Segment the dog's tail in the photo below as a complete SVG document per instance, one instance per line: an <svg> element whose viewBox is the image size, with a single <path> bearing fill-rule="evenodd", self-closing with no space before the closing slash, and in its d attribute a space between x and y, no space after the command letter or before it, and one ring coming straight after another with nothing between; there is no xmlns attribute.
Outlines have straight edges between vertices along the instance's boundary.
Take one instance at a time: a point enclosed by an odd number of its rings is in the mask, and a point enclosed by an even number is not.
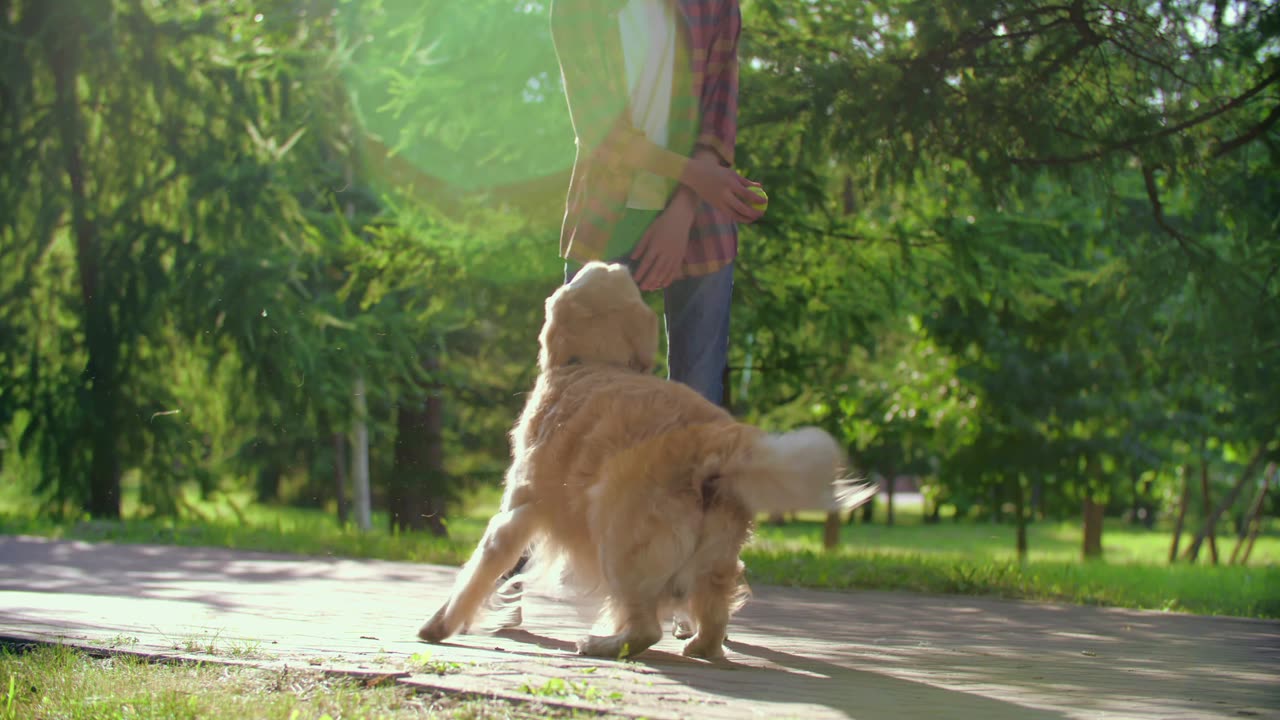
<svg viewBox="0 0 1280 720"><path fill-rule="evenodd" d="M724 485L753 513L810 510L845 510L854 508L870 500L877 493L874 485L847 477L845 454L832 436L819 428L809 427L781 434L762 434L741 460L727 464L720 472Z"/></svg>

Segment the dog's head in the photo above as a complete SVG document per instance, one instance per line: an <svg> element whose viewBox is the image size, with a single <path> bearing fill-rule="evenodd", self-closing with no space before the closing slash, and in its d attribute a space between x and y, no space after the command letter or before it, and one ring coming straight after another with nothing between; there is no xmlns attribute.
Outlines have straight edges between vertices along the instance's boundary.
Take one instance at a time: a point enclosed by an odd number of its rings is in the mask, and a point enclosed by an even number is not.
<svg viewBox="0 0 1280 720"><path fill-rule="evenodd" d="M592 262L581 269L572 281L556 290L546 302L546 320L540 336L540 370L544 372L552 368L576 363L613 365L647 373L652 371L658 347L658 324L656 315L643 300L629 270L623 265Z"/></svg>

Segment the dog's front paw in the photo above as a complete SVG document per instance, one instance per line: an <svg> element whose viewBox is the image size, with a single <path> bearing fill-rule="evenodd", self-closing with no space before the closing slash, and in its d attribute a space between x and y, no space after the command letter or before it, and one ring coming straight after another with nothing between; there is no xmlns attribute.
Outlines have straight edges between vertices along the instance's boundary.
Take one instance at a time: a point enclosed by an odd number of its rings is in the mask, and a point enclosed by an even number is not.
<svg viewBox="0 0 1280 720"><path fill-rule="evenodd" d="M699 658L711 661L724 660L725 654L722 643L704 635L700 634L687 643L682 650L682 654L687 657Z"/></svg>
<svg viewBox="0 0 1280 720"><path fill-rule="evenodd" d="M453 629L450 628L446 622L446 606L437 611L419 630L417 634L421 640L431 643L437 643L441 642L448 637L453 634Z"/></svg>
<svg viewBox="0 0 1280 720"><path fill-rule="evenodd" d="M593 657L621 659L636 655L646 650L658 642L662 635L661 628L655 624L653 629L624 631L614 635L604 636L591 635L579 641L577 645L580 654Z"/></svg>
<svg viewBox="0 0 1280 720"><path fill-rule="evenodd" d="M634 654L634 650L629 646L623 635L603 636L592 635L577 641L577 648L580 655L594 657L616 659L621 659Z"/></svg>

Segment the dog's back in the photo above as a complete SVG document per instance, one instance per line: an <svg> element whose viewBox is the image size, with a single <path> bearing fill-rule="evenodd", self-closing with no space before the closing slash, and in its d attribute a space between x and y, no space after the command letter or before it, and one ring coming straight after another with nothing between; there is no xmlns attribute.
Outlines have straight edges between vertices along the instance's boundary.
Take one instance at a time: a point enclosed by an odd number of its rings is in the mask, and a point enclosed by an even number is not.
<svg viewBox="0 0 1280 720"><path fill-rule="evenodd" d="M539 379L512 434L512 457L502 509L491 521L478 548L460 573L451 599L418 631L423 640L440 641L468 625L497 580L533 542L535 561L563 561L579 593L598 591L608 598L615 633L589 636L578 646L586 655L615 656L638 653L661 638L660 612L674 603L686 605L698 625L697 634L685 648L686 655L720 657L725 629L739 589L741 566L737 557L758 511L834 508L843 453L829 434L813 428L775 436L739 422L688 387L649 375L657 348L657 322L623 267L591 264L547 301L547 319L540 336Z"/></svg>
<svg viewBox="0 0 1280 720"><path fill-rule="evenodd" d="M551 551L582 557L573 563L574 574L584 587L600 581L599 570L581 562L597 548L601 509L618 490L619 479L636 471L620 474L621 467L639 462L647 466L658 459L658 449L691 426L734 423L728 412L706 401L690 388L647 375L607 366L581 365L553 369L540 376L523 414L512 434L513 462L520 470L509 475L511 501L532 500L539 541L548 543L542 559Z"/></svg>

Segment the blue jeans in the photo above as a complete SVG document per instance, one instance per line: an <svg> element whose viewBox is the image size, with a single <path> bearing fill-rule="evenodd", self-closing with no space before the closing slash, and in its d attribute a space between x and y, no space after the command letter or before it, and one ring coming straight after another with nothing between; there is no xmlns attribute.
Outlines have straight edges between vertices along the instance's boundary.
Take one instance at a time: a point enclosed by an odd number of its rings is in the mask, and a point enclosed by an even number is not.
<svg viewBox="0 0 1280 720"><path fill-rule="evenodd" d="M670 379L686 384L717 405L723 404L723 383L727 360L734 265L730 264L709 275L681 279L664 289L664 305L668 344L668 363Z"/></svg>
<svg viewBox="0 0 1280 720"><path fill-rule="evenodd" d="M723 400L723 376L727 361L734 264L707 275L680 279L664 289L664 306L668 353L667 359L669 379L688 385L714 404L721 405ZM638 213L625 215L628 220L634 217L638 221L621 223L630 228L639 227L640 236L647 224ZM639 262L630 259L628 252L611 261L627 265L634 274ZM567 263L564 282L568 283L580 268L576 263Z"/></svg>

